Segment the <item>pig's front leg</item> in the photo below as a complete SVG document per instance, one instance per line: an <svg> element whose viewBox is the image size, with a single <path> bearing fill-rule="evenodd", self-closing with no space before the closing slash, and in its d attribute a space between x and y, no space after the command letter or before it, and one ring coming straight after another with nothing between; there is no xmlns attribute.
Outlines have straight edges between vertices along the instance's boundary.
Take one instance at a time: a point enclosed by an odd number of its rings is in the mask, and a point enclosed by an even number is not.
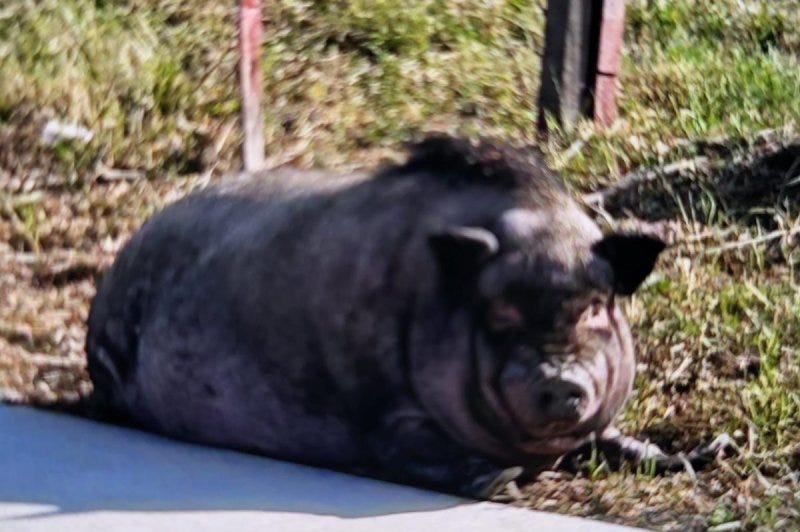
<svg viewBox="0 0 800 532"><path fill-rule="evenodd" d="M452 440L426 415L417 411L395 412L387 417L381 429L372 435L370 442L379 469L380 476L397 482L416 485L472 498L487 499L499 492L506 484L523 474L523 467L507 467L497 464L462 447Z"/></svg>
<svg viewBox="0 0 800 532"><path fill-rule="evenodd" d="M611 426L598 435L593 442L566 457L562 463L568 467L573 466L580 457L585 457L593 445L603 456L613 468L619 468L625 462L637 465L651 463L654 468L654 472L659 474L682 471L690 469L695 470L704 468L722 453L731 448L733 442L725 432L709 443L698 446L687 454L680 453L671 455L664 452L657 445L624 435L615 427Z"/></svg>

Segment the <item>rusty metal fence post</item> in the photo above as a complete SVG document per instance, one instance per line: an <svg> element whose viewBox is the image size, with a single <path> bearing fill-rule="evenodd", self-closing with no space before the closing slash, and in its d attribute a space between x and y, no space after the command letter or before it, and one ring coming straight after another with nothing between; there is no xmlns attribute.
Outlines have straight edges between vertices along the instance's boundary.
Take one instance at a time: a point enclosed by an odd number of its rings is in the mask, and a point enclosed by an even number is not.
<svg viewBox="0 0 800 532"><path fill-rule="evenodd" d="M625 0L603 0L602 10L599 23L600 27L593 105L594 121L603 126L610 126L615 120L617 113L617 79L620 63L624 32Z"/></svg>
<svg viewBox="0 0 800 532"><path fill-rule="evenodd" d="M240 58L239 67L240 87L242 99L241 116L243 131L243 162L244 170L250 172L261 168L264 163L264 143L262 118L260 104L262 85L260 65L260 53L262 36L261 19L261 0L242 0L239 9L238 23L239 29L239 46Z"/></svg>

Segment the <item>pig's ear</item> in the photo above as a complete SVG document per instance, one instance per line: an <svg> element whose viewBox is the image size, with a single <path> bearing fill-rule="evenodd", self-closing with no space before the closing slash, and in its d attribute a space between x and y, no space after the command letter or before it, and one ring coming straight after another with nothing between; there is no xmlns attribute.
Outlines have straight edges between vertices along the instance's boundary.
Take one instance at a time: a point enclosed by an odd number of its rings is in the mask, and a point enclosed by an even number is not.
<svg viewBox="0 0 800 532"><path fill-rule="evenodd" d="M650 273L653 269L659 254L665 249L666 245L662 240L656 237L642 234L611 234L596 243L591 247L593 252L607 261L612 267L614 278L614 291L621 295L629 295L633 293Z"/></svg>
<svg viewBox="0 0 800 532"><path fill-rule="evenodd" d="M476 227L453 227L430 235L428 240L439 269L444 286L446 290L461 293L475 280L485 262L499 250L499 243L497 237L489 230Z"/></svg>

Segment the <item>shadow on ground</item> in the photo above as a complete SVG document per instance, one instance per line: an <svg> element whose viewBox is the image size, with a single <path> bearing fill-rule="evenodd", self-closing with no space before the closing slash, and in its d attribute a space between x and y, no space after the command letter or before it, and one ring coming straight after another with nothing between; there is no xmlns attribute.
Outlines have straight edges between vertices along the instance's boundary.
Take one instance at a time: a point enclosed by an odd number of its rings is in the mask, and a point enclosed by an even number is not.
<svg viewBox="0 0 800 532"><path fill-rule="evenodd" d="M615 217L631 216L647 221L680 220L708 225L724 223L745 227L758 227L768 230L777 228L776 216L787 216L793 219L800 215L800 140L796 139L791 143L763 146L744 151L734 150L709 155L708 162L703 161L698 169L670 175L660 175L650 180L634 182L610 195L605 202L605 208Z"/></svg>

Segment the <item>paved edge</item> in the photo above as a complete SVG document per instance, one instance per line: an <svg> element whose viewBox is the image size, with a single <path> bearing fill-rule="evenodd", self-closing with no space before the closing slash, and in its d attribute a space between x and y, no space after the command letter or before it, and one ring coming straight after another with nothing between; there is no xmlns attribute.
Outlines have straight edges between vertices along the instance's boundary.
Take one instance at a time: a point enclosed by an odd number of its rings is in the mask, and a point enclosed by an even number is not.
<svg viewBox="0 0 800 532"><path fill-rule="evenodd" d="M191 529L195 532L208 530L335 531L379 530L383 532L407 532L411 530L462 531L502 530L506 532L594 530L602 532L635 530L610 524L522 509L495 503L479 503L432 492L231 451L183 443L148 433L22 407L0 406L0 529L8 532L58 530L166 530Z"/></svg>

